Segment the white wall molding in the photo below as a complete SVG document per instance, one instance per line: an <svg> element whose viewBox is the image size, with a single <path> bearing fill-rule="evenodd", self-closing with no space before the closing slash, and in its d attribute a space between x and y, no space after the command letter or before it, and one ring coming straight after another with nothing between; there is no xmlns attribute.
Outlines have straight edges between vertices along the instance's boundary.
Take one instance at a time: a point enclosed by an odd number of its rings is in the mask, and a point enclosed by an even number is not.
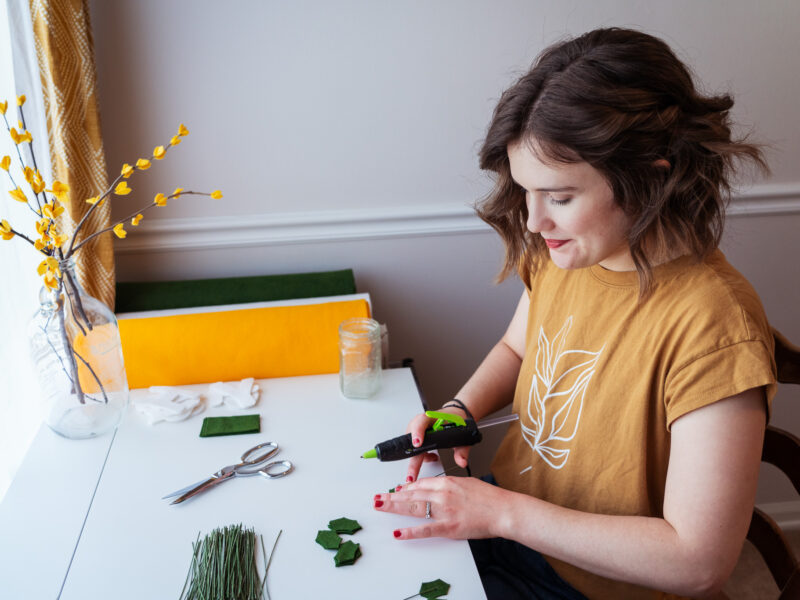
<svg viewBox="0 0 800 600"><path fill-rule="evenodd" d="M334 242L405 237L472 233L492 230L475 215L472 207L456 205L441 205L430 207L409 207L394 209L319 211L254 215L168 219L157 219L142 222L134 235L115 245L115 252L122 254L163 251L279 245L319 242Z"/></svg>
<svg viewBox="0 0 800 600"><path fill-rule="evenodd" d="M136 230L136 234L115 245L115 252L121 254L138 254L152 252L297 244L302 243L355 241L372 239L459 234L485 233L493 231L475 215L473 209L467 205L441 204L430 206L413 206L397 208L355 209L336 211L317 211L253 215L145 220ZM755 186L737 193L728 209L728 217L770 216L800 213L800 183Z"/></svg>

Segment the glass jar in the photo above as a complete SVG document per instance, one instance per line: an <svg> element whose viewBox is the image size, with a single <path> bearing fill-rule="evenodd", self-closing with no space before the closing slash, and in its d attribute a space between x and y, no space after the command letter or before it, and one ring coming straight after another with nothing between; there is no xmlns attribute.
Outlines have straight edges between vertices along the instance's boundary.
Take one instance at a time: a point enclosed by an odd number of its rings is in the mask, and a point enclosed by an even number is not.
<svg viewBox="0 0 800 600"><path fill-rule="evenodd" d="M31 320L28 330L32 360L45 403L45 421L52 430L65 437L75 439L95 437L113 430L121 421L127 406L129 392L122 354L119 331L115 315L106 305L85 293L79 284L72 259L59 263L62 276L60 286L55 291L43 286L40 295L40 307Z"/></svg>
<svg viewBox="0 0 800 600"><path fill-rule="evenodd" d="M381 352L381 328L378 322L369 318L354 318L343 321L339 327L339 351L340 363L339 376L340 388L342 395L348 398L358 399L371 398L380 388L382 359Z"/></svg>

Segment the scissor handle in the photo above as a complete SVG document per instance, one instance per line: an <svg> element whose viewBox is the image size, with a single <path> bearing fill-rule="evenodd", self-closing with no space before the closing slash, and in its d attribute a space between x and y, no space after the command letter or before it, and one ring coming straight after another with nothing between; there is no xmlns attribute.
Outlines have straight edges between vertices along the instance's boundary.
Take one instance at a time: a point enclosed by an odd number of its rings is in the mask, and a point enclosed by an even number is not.
<svg viewBox="0 0 800 600"><path fill-rule="evenodd" d="M257 472L262 476L271 479L283 477L293 471L294 467L290 461L284 460L272 462L262 468Z"/></svg>
<svg viewBox="0 0 800 600"><path fill-rule="evenodd" d="M242 465L253 465L262 463L269 458L278 452L279 447L277 443L269 441L259 444L246 451L241 457ZM263 448L269 448L269 450L263 452L259 451Z"/></svg>

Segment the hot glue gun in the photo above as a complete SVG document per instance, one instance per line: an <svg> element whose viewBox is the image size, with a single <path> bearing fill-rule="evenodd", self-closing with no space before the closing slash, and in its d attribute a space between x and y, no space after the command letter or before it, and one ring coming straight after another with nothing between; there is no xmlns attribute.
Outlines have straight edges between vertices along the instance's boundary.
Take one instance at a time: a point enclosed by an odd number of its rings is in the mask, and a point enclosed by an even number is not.
<svg viewBox="0 0 800 600"><path fill-rule="evenodd" d="M481 429L499 424L517 420L518 414L510 415L482 421L478 423L471 419L465 419L461 416L442 412L426 411L425 415L436 420L432 427L426 431L422 445L418 447L413 447L410 433L393 438L380 443L363 454L361 458L377 458L381 461L393 461L403 459L434 450L453 447L474 445L482 440Z"/></svg>

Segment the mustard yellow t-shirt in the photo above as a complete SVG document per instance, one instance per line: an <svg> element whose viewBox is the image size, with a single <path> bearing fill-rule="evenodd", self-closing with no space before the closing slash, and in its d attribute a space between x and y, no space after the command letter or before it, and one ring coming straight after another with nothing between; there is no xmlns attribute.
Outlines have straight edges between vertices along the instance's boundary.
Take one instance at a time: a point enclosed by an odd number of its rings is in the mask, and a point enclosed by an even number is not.
<svg viewBox="0 0 800 600"><path fill-rule="evenodd" d="M654 292L640 303L636 272L610 272L599 266L570 271L559 269L548 259L532 278L525 354L516 388L513 409L521 419L510 428L495 457L491 470L500 486L573 509L592 513L661 517L670 447L671 422L688 412L752 388L765 386L769 404L776 389L773 340L760 300L750 284L716 251L701 264L684 257L656 267ZM547 560L563 578L589 598L662 598L662 594L603 578L551 558Z"/></svg>

